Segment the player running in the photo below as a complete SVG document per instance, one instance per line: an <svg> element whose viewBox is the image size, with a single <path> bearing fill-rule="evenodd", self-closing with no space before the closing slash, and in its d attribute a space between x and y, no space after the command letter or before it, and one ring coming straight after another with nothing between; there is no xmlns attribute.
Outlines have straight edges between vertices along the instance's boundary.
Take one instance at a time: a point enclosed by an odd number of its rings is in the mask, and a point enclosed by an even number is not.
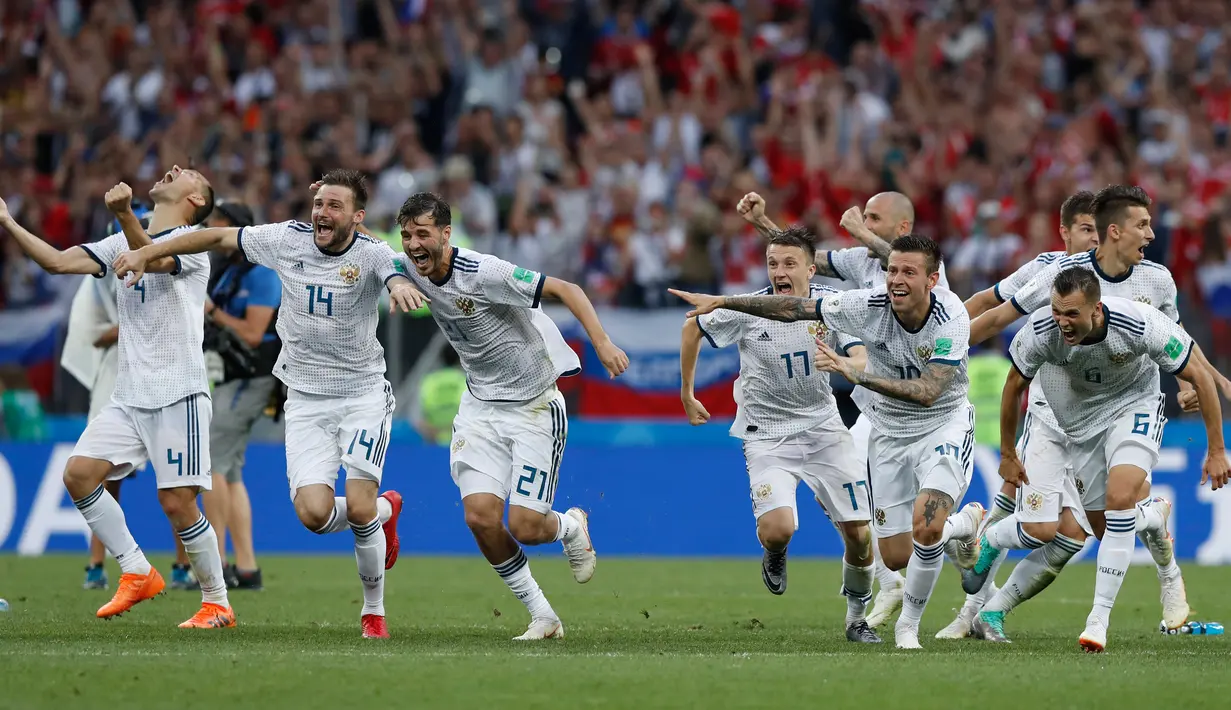
<svg viewBox="0 0 1231 710"><path fill-rule="evenodd" d="M919 649L919 621L940 573L946 550L959 566L970 567L977 555L976 532L985 513L979 503L972 503L950 518L950 513L963 496L971 478L974 441L974 411L967 398L966 368L969 321L958 296L937 287L941 251L931 239L906 235L893 240L885 287L842 292L817 298L786 296L719 297L675 292L696 307L690 317L723 308L781 321L822 320L826 326L861 339L867 351L868 369L861 370L823 343L817 343L816 367L839 374L874 393L866 412L874 429L869 440L869 492L877 508L875 522L884 563L891 569L907 568L903 608L894 631L898 648Z"/></svg>
<svg viewBox="0 0 1231 710"><path fill-rule="evenodd" d="M395 527L403 502L394 490L378 496L394 405L391 385L386 381L384 352L376 336L379 296L388 286L392 309L414 310L424 302L422 296L399 271L393 251L386 244L356 231L363 218L368 191L360 172L335 169L321 179L313 201L312 224L290 221L253 227L204 229L118 256L115 273L138 280L150 265L184 254L197 254L219 248L240 251L248 261L276 270L283 288L276 329L283 346L273 372L289 389L285 411L287 473L296 514L307 529L322 534L340 532L349 526L355 537L355 554L364 597L360 623L365 638L388 638L384 604L384 572L396 562L399 546ZM346 497L335 496L335 482L340 465L346 468Z"/></svg>
<svg viewBox="0 0 1231 710"><path fill-rule="evenodd" d="M1173 321L1179 322L1176 284L1167 268L1144 259L1144 249L1154 238L1149 212L1150 200L1142 188L1114 185L1099 191L1090 204L1100 242L1096 249L1053 261L1000 305L973 319L971 327L971 344L979 343L997 334L1020 317L1048 305L1056 277L1063 269L1076 266L1092 271L1100 282L1101 292L1106 296L1123 298L1155 307ZM1166 525L1172 505L1163 498L1149 498L1149 476L1139 492L1138 534L1157 565L1164 624L1169 628L1179 628L1190 614L1181 569L1174 559L1174 543ZM1063 439L1046 405L1031 397L1036 414L1030 417L1023 437L1033 445L1026 450L1025 466L1032 472L1036 467L1064 465ZM1032 586L1045 587L1080 548L1061 538L1046 553L1048 563ZM1102 502L1082 501L1095 536L1101 538L1103 527ZM1193 347L1197 363L1210 370L1217 383L1226 379L1214 372L1198 346ZM1181 400L1190 410L1196 403L1183 391L1192 387L1181 380ZM1231 392L1231 383L1225 384L1223 392Z"/></svg>
<svg viewBox="0 0 1231 710"><path fill-rule="evenodd" d="M1105 511L1105 529L1098 552L1094 606L1078 642L1088 652L1102 652L1106 646L1110 612L1131 560L1137 523L1136 495L1157 462L1165 418L1159 380L1160 367L1194 386L1207 432L1208 450L1201 483L1210 480L1212 491L1225 485L1229 470L1224 448L1220 403L1209 369L1190 359L1195 346L1190 336L1175 322L1156 309L1122 298L1102 296L1098 277L1089 269L1070 265L1055 277L1050 306L1037 310L1013 340L1010 354L1014 367L1006 380L1001 409L1002 442L1011 442L1017 430L1021 396L1036 376L1065 439L1040 442L1056 465L1031 467L1029 476L1011 445L1002 452L1001 475L1009 483L1022 486L1023 509L987 529L983 535L979 567L962 575L967 592L984 581L977 570L990 568L990 559L1007 549L1038 549L1057 537L1057 516L1062 506L1070 526L1076 516L1081 528L1066 536L1080 549L1089 528L1079 507L1081 481L1087 506ZM975 621L975 634L992 641L1006 641L1002 623L1008 610L1038 592L1027 579L1011 579ZM1027 437L1020 446L1028 452L1037 442Z"/></svg>
<svg viewBox="0 0 1231 710"><path fill-rule="evenodd" d="M872 288L884 285L890 243L898 237L910 234L914 223L914 208L908 197L899 192L884 192L870 197L862 213L858 207L852 207L843 214L840 225L866 246L834 250L817 250L815 260L818 275L838 279L853 288ZM901 608L904 580L901 574L886 567L880 557L880 549L873 529L873 548L875 559L875 574L880 586L867 620L871 628L879 627ZM871 429L870 421L862 413L871 402L871 391L857 385L850 395L861 413L850 430L854 439L858 468L865 469L867 461L867 444ZM758 193L747 193L737 206L739 213L767 239L779 229L765 214L765 201ZM949 288L943 263L939 267L938 287Z"/></svg>
<svg viewBox="0 0 1231 710"><path fill-rule="evenodd" d="M1081 191L1069 196L1061 206L1059 232L1066 250L1043 252L995 285L976 294L965 302L966 310L972 319L1010 299L1042 270L1064 257L1086 252L1098 247L1098 235L1093 214L1093 192ZM1004 556L996 559L988 573L990 584L980 593L969 596L953 621L936 637L953 639L964 638L970 634L974 617L983 605L996 594L994 581ZM1037 382L1032 382L1026 422L1031 430L1041 430L1035 437L1062 437ZM1006 481L994 499L985 525L992 525L1015 512L1017 487ZM1045 571L1050 569L1046 562L1047 550L1040 549L1030 553L1030 567ZM1062 527L1061 534L1073 534L1075 523L1069 520ZM1030 456L1040 451L1040 447L1033 447ZM1055 462L1040 462L1040 465L1055 465Z"/></svg>
<svg viewBox="0 0 1231 710"><path fill-rule="evenodd" d="M539 306L544 297L563 302L586 330L601 362L613 378L624 372L629 358L607 337L588 298L578 286L519 267L495 257L451 246L451 207L433 193L415 193L404 202L397 216L405 252L416 272L411 277L432 299L432 315L458 354L469 385L454 420L450 460L451 475L460 491L465 520L484 556L532 616L527 631L514 640L533 640L564 637L563 625L531 574L529 563L519 544L533 545L561 541L576 582L586 583L597 566L585 512L575 507L562 514L552 510L567 433L566 401L555 385L558 378L580 372L578 358ZM506 499L509 503L508 528L503 524Z"/></svg>
<svg viewBox="0 0 1231 710"><path fill-rule="evenodd" d="M717 348L739 343L741 369L734 389L739 411L729 433L743 440L758 538L763 546L762 579L771 593L781 595L787 590L786 549L797 527L796 488L800 480L807 484L841 533L845 546L842 593L847 599L846 634L850 642L881 643L864 618L874 578L869 524L871 508L865 469L856 463L853 439L841 421L827 375L818 376L812 365L817 338L854 361L861 370L866 356L859 340L820 324L782 323L725 309L685 320L681 345L681 398L692 425L705 424L710 415L694 395L693 382L702 338ZM814 238L804 228L796 227L772 234L765 254L771 286L754 295L808 295L813 299L838 292L809 282L816 270Z"/></svg>
<svg viewBox="0 0 1231 710"><path fill-rule="evenodd" d="M119 563L122 573L114 597L96 612L99 618L114 618L164 591L166 581L148 561L128 529L122 508L103 486L104 481L122 479L148 458L153 464L160 505L183 542L202 590L202 608L180 627L211 628L235 626L235 614L229 605L216 534L197 506L196 496L211 485L208 434L211 408L202 347L204 300L210 265L206 256L163 262L117 295L119 365L112 401L90 420L65 467L64 485L92 531ZM187 232L209 215L213 206L213 188L199 172L173 167L148 193L154 205L149 226L158 245ZM59 251L18 225L0 200L0 221L25 253L49 273L106 276L110 263L129 246L123 233L96 243ZM131 189L121 183L107 193L106 202L126 229L142 229L131 209Z"/></svg>

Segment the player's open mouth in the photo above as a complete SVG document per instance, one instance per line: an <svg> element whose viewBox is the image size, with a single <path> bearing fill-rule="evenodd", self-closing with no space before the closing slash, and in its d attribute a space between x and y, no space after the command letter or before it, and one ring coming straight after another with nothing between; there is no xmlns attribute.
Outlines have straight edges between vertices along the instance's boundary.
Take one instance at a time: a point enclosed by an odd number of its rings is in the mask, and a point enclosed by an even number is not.
<svg viewBox="0 0 1231 710"><path fill-rule="evenodd" d="M410 252L408 255L416 267L425 267L429 264L430 256L427 252Z"/></svg>
<svg viewBox="0 0 1231 710"><path fill-rule="evenodd" d="M788 281L786 282L779 282L774 284L774 289L776 293L783 294L791 294L793 290L792 284Z"/></svg>
<svg viewBox="0 0 1231 710"><path fill-rule="evenodd" d="M910 293L904 289L894 289L890 291L891 297L899 299L907 297Z"/></svg>
<svg viewBox="0 0 1231 710"><path fill-rule="evenodd" d="M317 222L315 226L316 228L317 234L323 237L332 237L334 229L333 230L333 225Z"/></svg>
<svg viewBox="0 0 1231 710"><path fill-rule="evenodd" d="M1075 331L1071 328L1067 328L1061 327L1060 330L1065 341L1065 342L1070 344L1075 343L1077 339Z"/></svg>

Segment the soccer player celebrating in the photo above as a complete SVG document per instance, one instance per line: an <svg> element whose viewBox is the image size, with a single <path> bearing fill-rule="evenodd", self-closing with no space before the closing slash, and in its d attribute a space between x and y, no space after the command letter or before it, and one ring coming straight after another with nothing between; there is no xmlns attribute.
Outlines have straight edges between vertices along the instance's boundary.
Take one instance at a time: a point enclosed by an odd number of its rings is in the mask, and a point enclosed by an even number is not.
<svg viewBox="0 0 1231 710"><path fill-rule="evenodd" d="M380 291L388 286L392 309L414 310L422 305L423 297L399 271L393 250L383 243L356 231L364 216L367 192L361 173L335 169L321 179L313 201L312 224L293 221L252 227L204 229L118 256L115 273L139 278L149 267L181 254L196 254L214 249L238 249L247 260L276 270L283 288L276 329L283 346L273 371L287 387L286 428L287 474L297 515L306 528L321 534L340 532L349 526L355 537L355 553L364 596L360 622L365 638L388 638L384 606L384 572L395 564L399 547L395 528L402 503L399 494L391 490L378 497L394 404L392 388L386 380L384 352L376 336ZM335 482L340 465L346 468L345 497L335 496Z"/></svg>
<svg viewBox="0 0 1231 710"><path fill-rule="evenodd" d="M923 237L905 236L893 240L884 287L811 297L777 295L721 297L674 292L697 308L689 316L703 315L721 307L775 320L822 320L826 326L861 339L867 351L867 369L863 370L822 342L817 342L816 367L839 374L874 393L866 413L873 427L868 450L871 494L877 507L875 522L883 559L890 569L907 569L902 613L894 630L898 648L918 649L919 620L942 569L945 551L962 567L969 567L977 554L976 533L985 511L975 502L950 518L950 513L963 496L971 478L974 441L974 411L967 398L966 364L970 322L957 295L936 287L941 256L936 243Z"/></svg>
<svg viewBox="0 0 1231 710"><path fill-rule="evenodd" d="M1062 505L1070 526L1076 513L1082 528L1089 529L1078 507L1077 481L1083 481L1087 505L1104 511L1105 529L1098 553L1094 606L1078 642L1088 652L1102 652L1106 646L1110 612L1131 560L1138 514L1134 507L1138 492L1157 461L1165 418L1159 382L1160 367L1194 386L1209 440L1202 478L1216 491L1226 483L1229 467L1224 448L1220 404L1210 370L1191 359L1195 343L1183 329L1161 311L1122 298L1101 296L1100 282L1092 270L1070 265L1054 278L1050 306L1037 310L1015 337L1010 348L1014 367L1006 380L1001 409L1002 442L1011 442L1016 433L1021 396L1036 376L1066 440L1045 444L1057 450L1056 466L1035 466L1028 474L1011 445L1002 451L1001 476L1009 483L1022 486L1023 509L985 530L978 568L988 569L987 561L1005 549L1038 548L1057 536L1057 518ZM1031 565L1023 563L975 622L977 636L1004 642L1003 621L1006 611L1038 591L1030 583ZM983 584L976 570L963 574L966 589ZM1077 528L1077 550L1086 538ZM1030 438L1021 444L1026 451L1036 443Z"/></svg>
<svg viewBox="0 0 1231 710"><path fill-rule="evenodd" d="M92 531L119 563L122 573L115 596L96 613L99 618L112 618L161 593L167 585L158 571L152 567L128 529L122 509L101 484L124 477L148 458L153 465L161 506L183 542L202 590L202 609L180 627L210 628L235 626L235 616L228 601L216 534L196 505L196 496L211 485L208 434L211 408L202 347L205 291L210 267L207 257L165 261L117 295L119 366L111 402L89 421L63 473L65 486ZM149 226L158 245L189 232L212 212L214 191L200 172L174 168L148 192L154 204ZM18 225L0 200L0 222L28 256L50 273L105 276L113 259L129 246L123 233L96 243L59 251ZM106 202L125 228L142 227L131 209L131 188L121 183L107 193Z"/></svg>
<svg viewBox="0 0 1231 710"><path fill-rule="evenodd" d="M1116 185L1099 190L1090 205L1100 242L1097 249L1054 260L1001 304L971 321L971 344L978 344L997 334L1014 321L1049 304L1055 279L1062 270L1075 266L1092 271L1099 281L1102 294L1154 306L1174 322L1179 322L1176 284L1167 268L1144 259L1144 250L1154 238L1149 211L1151 201L1142 188ZM1139 494L1137 532L1157 565L1164 622L1168 628L1177 628L1185 622L1190 612L1180 568L1174 558L1174 544L1167 526L1171 505L1164 498L1150 498L1148 475ZM1025 438L1032 446L1027 448L1027 469L1063 464L1063 437L1032 396L1037 415L1030 418ZM1047 554L1048 562L1035 584L1045 586L1079 549L1062 537L1048 544L1055 546ZM1095 534L1101 538L1103 527L1102 503L1085 500L1085 511ZM1198 346L1194 346L1195 364L1209 370L1224 394L1231 393L1231 383L1212 369ZM1197 406L1189 384L1181 381L1181 402L1190 410Z"/></svg>
<svg viewBox="0 0 1231 710"><path fill-rule="evenodd" d="M723 309L685 321L681 346L681 399L693 426L708 422L709 414L692 389L701 339L718 348L738 343L742 368L734 389L739 410L729 433L743 440L758 537L763 547L762 578L770 592L783 595L787 586L786 559L788 545L798 525L796 490L799 480L807 484L841 533L845 544L842 594L847 597L846 635L851 642L880 643L864 618L873 580L871 541L869 526L871 508L864 468L857 465L852 437L841 422L828 378L811 367L817 338L863 365L863 346L854 338L815 323L782 323ZM809 282L816 270L814 238L803 228L796 227L771 235L765 256L771 285L757 294L808 295L813 298L838 292Z"/></svg>
<svg viewBox="0 0 1231 710"><path fill-rule="evenodd" d="M883 192L870 198L862 211L857 207L852 207L843 214L840 225L865 246L834 250L818 250L814 256L818 275L837 279L857 288L873 288L885 285L887 259L890 252L890 243L898 237L910 234L914 221L914 208L908 197L899 192ZM880 626L901 608L904 580L900 573L885 567L873 530L873 548L875 559L875 574L880 587L866 621L874 628ZM871 425L867 417L862 414L871 402L871 391L857 385L850 396L862 413L850 429L854 440L858 467L865 470ZM737 204L737 211L767 239L780 230L766 215L764 199L758 193L749 193ZM949 289L943 262L939 268L938 287Z"/></svg>
<svg viewBox="0 0 1231 710"><path fill-rule="evenodd" d="M564 627L532 575L528 560L518 543L532 545L561 541L576 582L585 583L593 576L596 561L585 512L575 507L562 514L552 510L567 433L565 402L555 383L559 377L579 373L580 363L548 316L539 307L543 297L562 301L586 330L601 362L613 378L625 371L629 358L607 337L588 298L578 286L516 266L495 257L451 246L451 207L433 193L415 193L404 202L397 216L405 252L416 272L411 277L432 300L432 315L458 355L469 385L454 421L450 463L452 477L460 491L465 520L484 556L532 616L527 631L515 640L533 640L564 637ZM508 527L503 524L506 500L509 504Z"/></svg>
<svg viewBox="0 0 1231 710"><path fill-rule="evenodd" d="M1099 244L1092 208L1094 193L1082 191L1069 196L1061 206L1061 223L1059 231L1066 250L1043 252L992 287L978 293L964 303L968 314L973 319L1011 298L1040 272L1061 258L1094 250ZM970 595L951 624L938 634L938 638L964 638L970 634L974 618L987 600L995 596L994 579L1004 557L997 557L986 577L992 582L980 592ZM1037 382L1032 382L1026 421L1033 440L1064 439ZM986 525L991 525L1014 513L1017 487L1005 481L993 502ZM1045 450L1045 446L1037 445L1022 453L1024 457L1037 460L1024 462L1030 468L1037 466L1063 466L1064 462L1037 459ZM1046 562L1047 550L1039 549L1030 553L1031 563L1046 574L1050 569ZM1059 534L1063 536L1058 544L1073 549L1066 536L1075 533L1073 520L1067 518Z"/></svg>

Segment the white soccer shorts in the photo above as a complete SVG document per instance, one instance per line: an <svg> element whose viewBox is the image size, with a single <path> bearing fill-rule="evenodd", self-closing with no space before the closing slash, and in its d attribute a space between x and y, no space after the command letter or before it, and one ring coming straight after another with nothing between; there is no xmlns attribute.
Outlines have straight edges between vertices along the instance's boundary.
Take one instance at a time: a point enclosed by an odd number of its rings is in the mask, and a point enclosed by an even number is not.
<svg viewBox="0 0 1231 710"><path fill-rule="evenodd" d="M920 490L931 489L945 493L954 500L954 513L958 508L971 479L973 467L974 431L974 408L968 404L956 412L953 417L934 431L911 437L903 437L874 429L869 441L869 479L874 510L873 523L878 539L912 532L914 504Z"/></svg>
<svg viewBox="0 0 1231 710"><path fill-rule="evenodd" d="M872 432L872 426L868 417L861 413L849 431L852 437L856 459L856 465L866 479L867 473L868 451L868 442Z"/></svg>
<svg viewBox="0 0 1231 710"><path fill-rule="evenodd" d="M209 440L212 407L208 394L194 394L158 410L141 409L113 403L105 407L90 421L74 449L72 455L111 462L113 469L107 480L122 480L148 460L152 462L158 489L198 486L205 490L211 489L211 466Z"/></svg>
<svg viewBox="0 0 1231 710"><path fill-rule="evenodd" d="M464 393L453 426L450 461L451 475L463 499L470 495L482 493L492 494L514 505L546 514L552 508L567 437L568 425L564 397L554 385L535 399L525 402L486 402Z"/></svg>
<svg viewBox="0 0 1231 710"><path fill-rule="evenodd" d="M1044 423L1028 411L1023 434L1017 445L1018 455L1024 466L1029 482L1020 487L1017 497L1017 518L1022 523L1055 523L1059 521L1061 510L1067 507L1087 534L1094 534L1082 507L1081 492L1082 488L1072 465L1073 445L1063 433Z"/></svg>
<svg viewBox="0 0 1231 710"><path fill-rule="evenodd" d="M380 485L388 445L395 400L389 382L383 382L377 387L356 397L338 397L309 394L290 389L285 403L287 473L292 500L298 488L321 483L334 489L339 468L344 466L347 478L373 481Z"/></svg>
<svg viewBox="0 0 1231 710"><path fill-rule="evenodd" d="M1109 470L1120 465L1133 465L1145 471L1147 481L1151 480L1153 466L1157 464L1164 427L1167 420L1163 414L1165 403L1164 396L1160 394L1142 400L1114 420L1103 433L1072 446L1071 458L1085 510L1102 512L1106 507L1105 500Z"/></svg>
<svg viewBox="0 0 1231 710"><path fill-rule="evenodd" d="M799 522L796 491L798 483L803 480L832 519L837 522L866 521L871 519L871 506L865 471L858 467L852 437L842 424L840 417L834 416L812 429L779 439L746 441L743 448L747 464L753 510L756 519L775 508L790 507L793 513L796 530Z"/></svg>

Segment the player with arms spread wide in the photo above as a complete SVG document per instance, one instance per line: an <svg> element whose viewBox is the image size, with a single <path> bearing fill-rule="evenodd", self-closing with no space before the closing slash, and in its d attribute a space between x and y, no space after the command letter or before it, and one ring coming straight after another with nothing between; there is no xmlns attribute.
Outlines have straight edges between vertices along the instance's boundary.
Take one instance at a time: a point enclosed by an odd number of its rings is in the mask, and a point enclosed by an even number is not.
<svg viewBox="0 0 1231 710"><path fill-rule="evenodd" d="M564 627L531 574L528 560L520 546L561 541L576 582L586 583L597 566L586 515L579 507L562 514L552 510L567 433L565 399L556 386L557 378L580 372L580 363L549 317L539 307L543 297L561 301L585 328L600 360L613 378L624 372L629 358L607 337L588 298L578 286L510 264L496 257L451 246L451 207L435 193L416 193L405 201L397 216L405 252L416 272L411 277L432 300L432 315L459 356L468 386L453 424L450 464L452 477L460 491L466 521L483 555L531 614L530 626L516 641L564 637ZM509 504L507 529L504 525L505 501Z"/></svg>
<svg viewBox="0 0 1231 710"><path fill-rule="evenodd" d="M119 563L122 573L115 596L96 613L99 618L112 618L163 592L166 582L148 561L128 529L123 511L102 485L105 480L123 478L148 459L153 465L160 504L183 542L202 590L202 609L180 627L213 628L235 626L235 616L228 601L216 533L197 507L196 496L212 486L208 441L211 408L202 345L205 292L210 268L207 257L166 260L116 296L119 319L119 370L111 402L88 423L63 473L65 486L89 526ZM149 226L158 245L189 232L213 211L213 190L202 174L175 166L149 191L154 207ZM0 200L0 222L28 256L50 273L106 276L112 260L129 247L124 234L115 234L99 242L59 251L16 224ZM107 193L106 202L125 228L144 231L131 208L131 188L121 183Z"/></svg>
<svg viewBox="0 0 1231 710"><path fill-rule="evenodd" d="M1144 259L1144 250L1154 238L1149 211L1150 197L1139 187L1111 185L1096 193L1089 209L1094 216L1100 244L1096 249L1055 260L1004 302L971 321L971 344L978 344L995 335L1022 316L1049 305L1055 279L1062 270L1074 266L1090 270L1098 278L1103 296L1123 298L1155 307L1174 322L1179 322L1176 284L1167 268ZM1139 493L1137 533L1155 561L1160 585L1164 625L1173 629L1183 625L1190 612L1181 571L1174 557L1174 543L1166 525L1172 505L1163 498L1150 498L1150 479L1148 475ZM1032 396L1033 411L1025 437L1030 441L1028 467L1062 465L1064 441L1045 402ZM1076 552L1063 538L1049 543L1048 564L1031 586L1044 587ZM1101 538L1103 526L1102 502L1083 501L1087 516L1095 535ZM1194 345L1194 362L1210 371L1224 395L1231 393L1231 384L1211 367L1199 347ZM1181 402L1187 412L1198 408L1191 384L1180 380Z"/></svg>
<svg viewBox="0 0 1231 710"><path fill-rule="evenodd" d="M1137 493L1156 464L1165 421L1159 379L1160 368L1188 382L1196 391L1207 434L1208 454L1202 477L1215 491L1226 484L1229 469L1224 447L1220 402L1209 369L1192 360L1194 341L1177 323L1156 309L1122 298L1102 296L1098 277L1089 269L1071 265L1055 276L1050 306L1039 309L1016 335L1009 350L1014 367L1006 380L1001 409L1002 442L1011 442L1017 430L1020 399L1036 376L1066 439L1060 460L1069 466L1037 466L1027 473L1011 445L1002 452L1001 475L1007 482L1022 486L1023 510L985 530L979 568L987 569L987 560L1005 549L1038 548L1057 534L1056 518L1063 504L1066 516L1079 515L1077 481L1084 481L1086 501L1105 511L1105 529L1098 552L1094 606L1078 642L1087 652L1101 652L1106 646L1110 612L1133 556ZM1013 590L1029 581L1011 579L974 622L976 635L1004 642L1003 621L1006 612L1029 596ZM974 570L963 574L966 590L983 583ZM1035 443L1027 438L1021 448L1028 450ZM1077 549L1086 538L1078 530ZM1029 515L1045 509L1047 516Z"/></svg>
<svg viewBox="0 0 1231 710"><path fill-rule="evenodd" d="M674 292L697 308L689 316L724 308L781 321L821 320L829 327L861 339L867 351L867 369L861 370L823 343L817 343L816 366L837 373L875 393L866 412L874 429L869 441L870 492L877 507L875 524L884 563L892 569L907 568L903 608L894 631L898 648L918 649L919 620L940 574L946 550L958 565L969 568L977 554L975 535L985 511L975 502L950 518L950 513L966 491L973 469L974 411L967 398L966 362L969 321L959 298L947 290L936 288L941 257L937 244L926 238L906 236L893 240L885 287L857 290L814 298L787 296L720 297Z"/></svg>
<svg viewBox="0 0 1231 710"><path fill-rule="evenodd" d="M1065 246L1065 251L1051 251L1042 253L993 286L976 294L965 302L966 310L972 319L1008 300L1042 271L1064 257L1087 252L1098 247L1098 235L1093 214L1094 193L1082 191L1069 196L1061 206L1059 233ZM987 601L996 596L995 577L1004 556L997 558L987 573L988 584L979 592L969 595L953 622L937 637L964 638L970 634L974 618ZM1062 558L1073 548L1067 534L1076 534L1074 519L1067 519L1054 543L1030 552L1028 562L1014 570L1023 575L1027 569L1038 573L1038 580L1059 572L1059 567L1053 568L1050 560ZM1033 438L1036 442L1045 439L1063 439L1037 382L1032 382L1027 414L1027 430L1036 432ZM985 525L990 526L1015 512L1017 487L1006 481L994 499ZM1033 446L1024 455L1036 460L1025 462L1027 466L1063 466L1063 462L1037 459L1045 451L1043 446Z"/></svg>
<svg viewBox="0 0 1231 710"><path fill-rule="evenodd" d="M316 186L311 225L296 221L251 227L205 229L123 254L116 261L116 272L139 278L148 265L178 254L195 254L218 248L237 249L250 261L276 270L283 285L276 329L283 345L273 372L289 389L286 407L286 455L291 494L299 520L310 530L325 535L350 528L354 534L357 565L364 590L361 624L365 638L388 638L384 606L384 571L393 565L399 552L396 525L402 498L392 490L378 497L394 404L391 386L385 379L384 352L376 336L379 296L387 285L392 306L412 311L423 303L422 296L399 271L394 252L386 244L358 232L368 193L361 174L346 169L328 172ZM334 496L338 467L346 467L346 497Z"/></svg>
<svg viewBox="0 0 1231 710"><path fill-rule="evenodd" d="M870 197L861 213L860 207L851 207L842 216L840 226L865 246L833 250L818 250L814 256L818 275L839 280L853 288L873 288L885 285L887 261L892 240L911 233L914 222L914 207L907 195L897 192L883 192ZM876 577L880 587L867 620L872 628L878 627L888 620L901 608L904 585L903 575L884 566L874 532L873 543ZM870 420L862 414L871 402L871 391L857 385L850 396L861 413L850 430L854 440L858 467L866 470L868 441L871 431ZM737 206L737 211L767 239L780 230L766 215L764 199L756 193L747 193ZM948 284L943 263L939 267L938 287L948 289Z"/></svg>
<svg viewBox="0 0 1231 710"><path fill-rule="evenodd" d="M873 580L870 520L871 505L864 467L857 465L852 437L841 421L827 375L812 368L816 339L855 360L855 367L862 369L865 355L860 341L821 324L797 322L782 323L729 310L722 310L685 320L681 346L681 398L692 425L707 423L709 414L695 396L693 385L700 345L703 338L716 348L738 343L741 366L735 389L738 413L729 433L743 441L758 537L764 549L761 577L772 594L785 593L787 547L798 526L796 490L799 481L805 481L841 533L845 544L842 594L847 597L846 636L851 641L876 644L881 641L864 620ZM838 292L809 282L815 271L815 240L805 229L798 227L771 234L766 257L771 286L758 294L807 295L813 298Z"/></svg>

